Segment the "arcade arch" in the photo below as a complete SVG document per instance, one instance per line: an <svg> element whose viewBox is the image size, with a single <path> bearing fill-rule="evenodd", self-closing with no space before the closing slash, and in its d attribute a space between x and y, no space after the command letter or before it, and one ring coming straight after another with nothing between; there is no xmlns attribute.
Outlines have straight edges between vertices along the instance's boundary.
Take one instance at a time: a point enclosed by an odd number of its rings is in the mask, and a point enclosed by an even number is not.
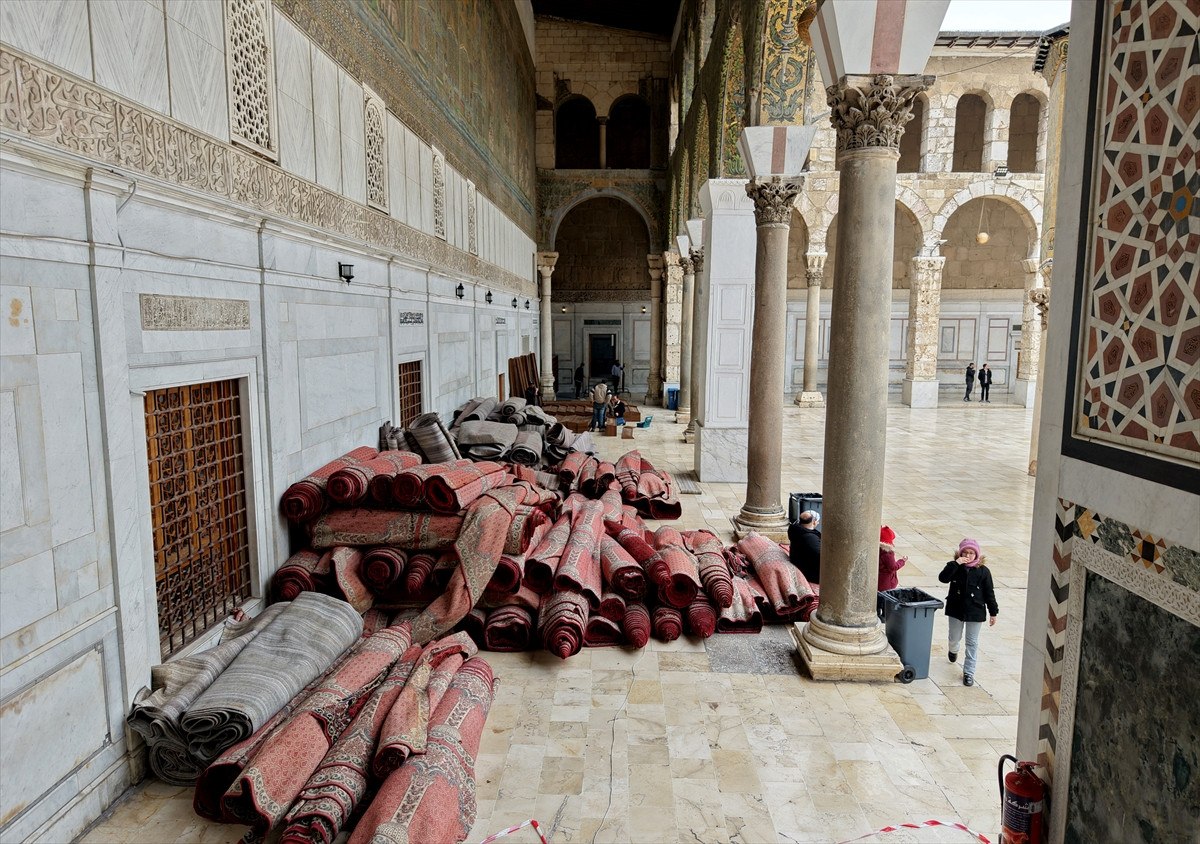
<svg viewBox="0 0 1200 844"><path fill-rule="evenodd" d="M651 110L648 102L638 94L628 94L617 99L610 108L606 132L606 167L617 169L648 169L651 165Z"/></svg>
<svg viewBox="0 0 1200 844"><path fill-rule="evenodd" d="M579 94L562 102L557 108L555 114L555 167L561 169L595 169L600 167L599 127L596 118L596 111L591 101Z"/></svg>
<svg viewBox="0 0 1200 844"><path fill-rule="evenodd" d="M1038 98L1029 93L1023 93L1016 96L1011 104L1010 115L1007 169L1013 173L1027 173L1040 172L1038 157L1039 128L1041 120L1042 104Z"/></svg>
<svg viewBox="0 0 1200 844"><path fill-rule="evenodd" d="M955 112L954 147L952 169L956 172L983 172L986 118L989 110L987 103L981 95L973 93L961 95L958 101Z"/></svg>
<svg viewBox="0 0 1200 844"><path fill-rule="evenodd" d="M897 200L894 228L893 259L893 289L908 289L911 272L911 259L917 256L921 249L923 241L921 224L916 215L908 206ZM829 289L833 286L837 240L838 215L834 215L826 235L825 246L828 256L825 263L822 288Z"/></svg>
<svg viewBox="0 0 1200 844"><path fill-rule="evenodd" d="M1020 204L1008 197L989 195L967 201L952 212L942 230L942 253L946 259L942 274L942 289L1024 289L1027 273L1022 262L1037 252L1037 226L1030 212ZM978 242L981 230L987 235L985 243Z"/></svg>
<svg viewBox="0 0 1200 844"><path fill-rule="evenodd" d="M632 300L646 297L650 286L645 257L651 250L651 231L640 210L623 198L612 195L600 195L585 199L567 210L552 235L553 248L559 255L554 271L554 297L556 301Z"/></svg>
<svg viewBox="0 0 1200 844"><path fill-rule="evenodd" d="M805 289L807 285L806 275L807 267L806 255L809 250L809 230L804 218L798 209L792 208L788 245L788 289Z"/></svg>

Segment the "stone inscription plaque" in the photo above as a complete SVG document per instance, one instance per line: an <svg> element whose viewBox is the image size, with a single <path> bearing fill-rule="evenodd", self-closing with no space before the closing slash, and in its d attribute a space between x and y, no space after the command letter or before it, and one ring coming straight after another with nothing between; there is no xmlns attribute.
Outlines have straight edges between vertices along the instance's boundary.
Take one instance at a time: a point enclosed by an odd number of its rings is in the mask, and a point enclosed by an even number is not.
<svg viewBox="0 0 1200 844"><path fill-rule="evenodd" d="M398 313L397 323L401 325L424 325L424 313L420 311L404 311Z"/></svg>
<svg viewBox="0 0 1200 844"><path fill-rule="evenodd" d="M250 328L250 309L248 300L238 300L146 294L140 294L139 299L142 330L151 331L200 331L245 330Z"/></svg>

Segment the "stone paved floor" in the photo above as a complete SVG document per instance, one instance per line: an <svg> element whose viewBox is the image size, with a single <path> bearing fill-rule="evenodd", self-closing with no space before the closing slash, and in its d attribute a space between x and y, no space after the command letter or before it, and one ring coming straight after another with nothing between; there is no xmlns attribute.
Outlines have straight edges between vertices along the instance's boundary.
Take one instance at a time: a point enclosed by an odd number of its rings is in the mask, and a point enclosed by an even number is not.
<svg viewBox="0 0 1200 844"><path fill-rule="evenodd" d="M889 409L885 519L898 532L897 550L911 557L900 583L946 594L936 575L964 534L978 538L994 571L1001 613L996 627L984 630L976 687L961 686L961 669L946 662L945 617L937 616L930 677L908 685L816 683L788 670L780 629L757 640L657 643L643 651L588 649L564 663L544 653L489 655L501 683L484 735L477 765L478 817L470 842L534 816L558 842L824 842L848 840L890 823L930 819L959 820L997 840L996 759L1014 748L1033 482L1025 473L1031 412L1013 406L947 403L937 411L913 411L896 405ZM153 783L134 789L82 839L86 842L236 841L241 830L209 824L192 815L189 792ZM824 411L788 407L785 413L784 491L820 490ZM743 490L732 484L704 484L703 494L683 496L683 527L710 526L729 539L729 517L741 507ZM657 464L674 471L690 468L691 446L684 446L670 412L657 410L651 429L637 432L636 446ZM925 829L869 837L868 841L970 841L962 831ZM602 453L615 458L631 443L601 437ZM536 840L530 829L509 838L517 844Z"/></svg>

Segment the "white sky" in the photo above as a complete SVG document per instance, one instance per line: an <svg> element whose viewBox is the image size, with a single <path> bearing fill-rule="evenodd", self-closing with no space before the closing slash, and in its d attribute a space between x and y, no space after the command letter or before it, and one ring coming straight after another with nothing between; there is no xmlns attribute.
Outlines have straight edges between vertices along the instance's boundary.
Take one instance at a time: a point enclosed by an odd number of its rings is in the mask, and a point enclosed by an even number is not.
<svg viewBox="0 0 1200 844"><path fill-rule="evenodd" d="M1070 18L1070 0L952 0L941 27L942 31L1044 31L1068 22Z"/></svg>

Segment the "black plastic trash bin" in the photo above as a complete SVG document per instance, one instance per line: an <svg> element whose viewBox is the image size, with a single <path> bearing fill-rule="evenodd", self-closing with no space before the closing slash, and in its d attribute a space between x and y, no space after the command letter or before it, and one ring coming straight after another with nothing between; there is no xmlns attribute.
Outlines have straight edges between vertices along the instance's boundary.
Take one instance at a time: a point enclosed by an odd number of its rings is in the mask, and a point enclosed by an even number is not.
<svg viewBox="0 0 1200 844"><path fill-rule="evenodd" d="M904 667L898 678L905 683L928 677L935 613L944 607L943 601L920 589L909 587L878 592L877 609L880 619L884 623L889 644L895 649Z"/></svg>
<svg viewBox="0 0 1200 844"><path fill-rule="evenodd" d="M807 510L811 510L820 516L822 512L822 494L817 492L809 493L792 493L789 497L789 521L793 523L797 522L801 513Z"/></svg>

